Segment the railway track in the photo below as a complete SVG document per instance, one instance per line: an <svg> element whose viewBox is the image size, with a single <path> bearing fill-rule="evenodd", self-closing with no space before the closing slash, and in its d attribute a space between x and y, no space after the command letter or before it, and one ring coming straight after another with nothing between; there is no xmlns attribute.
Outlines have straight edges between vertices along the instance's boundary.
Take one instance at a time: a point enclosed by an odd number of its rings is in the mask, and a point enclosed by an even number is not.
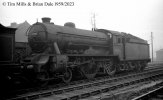
<svg viewBox="0 0 163 100"><path fill-rule="evenodd" d="M148 91L144 91L146 92L132 99L133 100L163 100L163 83L161 84L158 85L160 86L156 85L154 86L149 88Z"/></svg>
<svg viewBox="0 0 163 100"><path fill-rule="evenodd" d="M148 63L148 67L147 65L146 69L149 69L152 68L150 69L155 68L163 67L163 62L158 62L160 63L155 62L153 63Z"/></svg>
<svg viewBox="0 0 163 100"><path fill-rule="evenodd" d="M152 69L146 70L143 72L131 74L130 75L118 76L112 78L104 77L103 79L101 78L94 80L85 82L81 81L79 81L73 82L68 85L59 87L60 88L54 88L42 90L21 95L17 95L17 97L9 99L12 100L24 100L22 99L30 100L34 99L43 100L45 99L50 100L60 100L79 99L88 98L92 96L105 93L109 91L117 90L117 89L132 85L140 83L143 84L143 82L148 82L152 80L156 80L159 76L159 78L163 76L162 75L163 69L158 68L151 70Z"/></svg>
<svg viewBox="0 0 163 100"><path fill-rule="evenodd" d="M85 100L98 100L96 99L105 100L150 100L152 99L148 99L143 97L144 95L147 96L146 95L149 91L153 91L153 89L155 89L159 87L163 86L163 80L157 79L155 79L150 81L143 81L137 84L135 84L125 87L111 91L110 92L101 94L94 97L92 97L84 99ZM146 97L151 98L153 96L148 96ZM158 99L154 99L152 100L156 100ZM163 79L162 77L161 79Z"/></svg>

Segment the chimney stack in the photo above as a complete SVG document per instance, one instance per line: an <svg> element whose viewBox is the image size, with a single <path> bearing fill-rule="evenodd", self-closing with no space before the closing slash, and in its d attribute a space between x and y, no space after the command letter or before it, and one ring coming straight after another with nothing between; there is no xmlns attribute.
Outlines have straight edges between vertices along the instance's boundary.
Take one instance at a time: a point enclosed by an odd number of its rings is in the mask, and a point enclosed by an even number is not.
<svg viewBox="0 0 163 100"><path fill-rule="evenodd" d="M43 23L50 23L51 19L52 18L47 17L43 17L42 20Z"/></svg>

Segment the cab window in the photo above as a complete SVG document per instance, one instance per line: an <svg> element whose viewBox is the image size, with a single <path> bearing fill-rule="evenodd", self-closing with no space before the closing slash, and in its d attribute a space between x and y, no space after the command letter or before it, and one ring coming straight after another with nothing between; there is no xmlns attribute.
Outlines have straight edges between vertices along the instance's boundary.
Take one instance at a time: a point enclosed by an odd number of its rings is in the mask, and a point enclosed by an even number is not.
<svg viewBox="0 0 163 100"><path fill-rule="evenodd" d="M125 43L125 38L122 38L122 43Z"/></svg>
<svg viewBox="0 0 163 100"><path fill-rule="evenodd" d="M117 37L117 43L121 43L121 38L119 37Z"/></svg>
<svg viewBox="0 0 163 100"><path fill-rule="evenodd" d="M130 38L128 38L127 37L126 42L130 42Z"/></svg>
<svg viewBox="0 0 163 100"><path fill-rule="evenodd" d="M112 34L111 33L107 33L107 34L110 40L111 37L112 39Z"/></svg>

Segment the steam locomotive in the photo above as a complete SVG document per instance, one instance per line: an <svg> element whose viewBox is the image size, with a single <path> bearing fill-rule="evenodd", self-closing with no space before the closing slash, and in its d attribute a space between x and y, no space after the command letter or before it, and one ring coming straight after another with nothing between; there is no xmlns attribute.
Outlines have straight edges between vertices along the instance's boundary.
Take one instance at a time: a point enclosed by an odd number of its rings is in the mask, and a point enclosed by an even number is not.
<svg viewBox="0 0 163 100"><path fill-rule="evenodd" d="M70 82L72 76L76 76L77 73L89 79L94 78L96 74L104 74L113 75L116 71L133 70L131 69L143 70L148 62L150 61L149 54L149 44L144 40L130 34L114 31L103 29L99 29L95 31L84 30L75 28L75 24L71 23L72 22L67 23L63 26L55 25L50 22L51 18L42 18L43 23L36 23L31 26L27 33L28 37L29 46L31 47L33 54L25 59L28 61L27 67L32 67L38 75L36 76L41 80L47 80L56 77L61 77L64 82Z"/></svg>
<svg viewBox="0 0 163 100"><path fill-rule="evenodd" d="M103 29L98 29L94 31L85 30L76 28L74 23L69 22L62 26L56 25L50 22L51 18L45 17L42 18L43 22L37 22L30 27L27 31L28 40L28 44L31 50L31 54L27 56L23 59L21 59L21 65L25 71L23 72L28 74L24 75L31 79L35 80L39 80L39 82L43 84L47 82L56 78L60 78L67 83L71 81L72 77L78 76L83 77L90 79L94 78L96 75L101 74L113 75L117 72L122 71L137 70L141 71L145 68L150 60L149 53L149 44L144 40L135 36L126 33Z"/></svg>

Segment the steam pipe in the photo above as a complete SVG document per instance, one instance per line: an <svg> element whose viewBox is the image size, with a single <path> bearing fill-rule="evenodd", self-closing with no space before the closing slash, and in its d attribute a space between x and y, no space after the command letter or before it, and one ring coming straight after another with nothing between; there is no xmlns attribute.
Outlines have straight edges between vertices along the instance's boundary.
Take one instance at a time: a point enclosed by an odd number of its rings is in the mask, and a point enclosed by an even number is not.
<svg viewBox="0 0 163 100"><path fill-rule="evenodd" d="M58 43L54 42L54 48L56 52L56 54L61 54L57 44Z"/></svg>

